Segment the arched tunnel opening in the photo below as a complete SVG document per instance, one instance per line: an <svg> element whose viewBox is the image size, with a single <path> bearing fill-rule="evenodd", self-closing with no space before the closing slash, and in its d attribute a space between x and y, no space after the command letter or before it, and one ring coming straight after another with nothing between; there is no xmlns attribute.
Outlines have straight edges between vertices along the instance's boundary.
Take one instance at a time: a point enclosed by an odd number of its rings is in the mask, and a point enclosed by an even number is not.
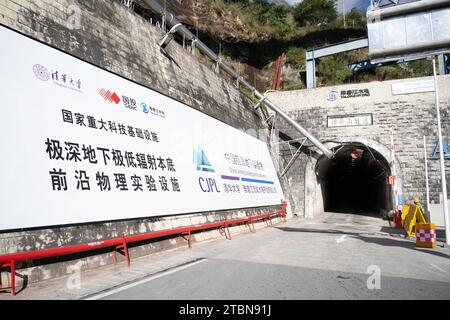
<svg viewBox="0 0 450 320"><path fill-rule="evenodd" d="M346 144L334 148L335 156L332 160L325 157L320 158L316 167L316 174L320 184L322 191L324 210L328 212L335 212L365 214L371 215L378 214L385 216L392 208L391 187L388 182L388 177L390 174L390 167L388 162L380 153L373 149L361 144Z"/></svg>

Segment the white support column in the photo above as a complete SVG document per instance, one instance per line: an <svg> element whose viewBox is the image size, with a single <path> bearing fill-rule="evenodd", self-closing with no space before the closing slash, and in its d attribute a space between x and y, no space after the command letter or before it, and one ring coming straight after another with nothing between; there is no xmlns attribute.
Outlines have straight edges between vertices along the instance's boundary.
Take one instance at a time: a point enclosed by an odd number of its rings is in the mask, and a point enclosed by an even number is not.
<svg viewBox="0 0 450 320"><path fill-rule="evenodd" d="M436 71L436 59L434 56L432 60L433 64L434 79L435 91L436 103L437 123L438 127L439 149L440 160L441 174L441 180L443 199L443 206L445 226L445 230L446 244L450 246L450 235L448 209L448 201L446 179L445 166L443 146L443 142L441 124L439 95L437 78Z"/></svg>

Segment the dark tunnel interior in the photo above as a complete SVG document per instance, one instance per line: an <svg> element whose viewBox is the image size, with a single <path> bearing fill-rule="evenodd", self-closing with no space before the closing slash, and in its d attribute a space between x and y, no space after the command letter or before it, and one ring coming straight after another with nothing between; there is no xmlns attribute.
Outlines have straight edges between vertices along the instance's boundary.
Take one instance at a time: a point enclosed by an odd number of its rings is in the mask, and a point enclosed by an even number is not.
<svg viewBox="0 0 450 320"><path fill-rule="evenodd" d="M330 212L336 212L366 214L381 214L392 209L391 192L391 188L388 182L388 177L390 173L389 165L382 155L367 146L355 144L350 144L335 148L336 154L332 160L325 157L319 159L316 169L316 174L321 185L325 211Z"/></svg>

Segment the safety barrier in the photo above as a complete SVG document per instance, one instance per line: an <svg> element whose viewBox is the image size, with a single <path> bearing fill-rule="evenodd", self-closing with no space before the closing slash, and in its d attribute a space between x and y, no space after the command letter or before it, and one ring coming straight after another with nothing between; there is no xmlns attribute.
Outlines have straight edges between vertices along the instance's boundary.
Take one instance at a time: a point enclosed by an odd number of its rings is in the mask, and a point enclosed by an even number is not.
<svg viewBox="0 0 450 320"><path fill-rule="evenodd" d="M243 223L247 223L251 232L256 232L253 222L264 220L272 222L272 217L280 216L283 222L286 222L286 202L284 201L281 209L271 213L264 214L231 220L227 220L210 223L163 230L148 233L126 236L123 232L120 238L111 239L69 246L9 254L4 255L0 255L0 290L10 289L13 296L16 293L15 280L16 263L37 260L78 253L106 248L113 247L114 262L117 263L116 250L123 249L128 266L131 264L128 249L128 244L136 242L159 238L174 235L188 235L188 248L192 249L192 243L191 234L196 231L218 228L223 235L229 240L231 240L231 234L229 230L229 226ZM1 270L10 267L11 287L2 288L1 277Z"/></svg>
<svg viewBox="0 0 450 320"><path fill-rule="evenodd" d="M417 223L415 227L416 231L416 246L418 247L429 248L435 248L437 244L437 241L435 228L435 224L427 223Z"/></svg>
<svg viewBox="0 0 450 320"><path fill-rule="evenodd" d="M401 217L402 225L406 232L409 237L414 237L415 235L416 223L427 223L422 208L421 208L419 199L415 197L414 200L414 204L408 204L404 205L402 210Z"/></svg>

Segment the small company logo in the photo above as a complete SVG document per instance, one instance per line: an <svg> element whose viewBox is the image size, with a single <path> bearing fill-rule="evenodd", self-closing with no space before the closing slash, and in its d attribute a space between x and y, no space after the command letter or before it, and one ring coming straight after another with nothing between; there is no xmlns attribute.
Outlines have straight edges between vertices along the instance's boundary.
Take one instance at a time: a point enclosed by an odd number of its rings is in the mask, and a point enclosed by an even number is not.
<svg viewBox="0 0 450 320"><path fill-rule="evenodd" d="M165 112L162 110L151 106L145 102L141 102L140 105L140 106L142 110L145 114L152 114L160 117L165 118L166 116Z"/></svg>
<svg viewBox="0 0 450 320"><path fill-rule="evenodd" d="M48 81L50 78L50 73L45 67L40 64L35 64L33 67L33 71L36 77L41 80L44 81Z"/></svg>
<svg viewBox="0 0 450 320"><path fill-rule="evenodd" d="M150 110L149 111L149 106L144 102L143 101L140 105L142 109L142 111L147 114L148 114Z"/></svg>
<svg viewBox="0 0 450 320"><path fill-rule="evenodd" d="M328 93L328 95L327 100L330 101L335 101L338 99L338 95L339 96L337 91L335 90L333 90Z"/></svg>
<svg viewBox="0 0 450 320"><path fill-rule="evenodd" d="M107 101L114 102L115 104L119 104L120 100L121 101L118 95L114 92L112 92L103 88L99 91L99 92L102 97Z"/></svg>
<svg viewBox="0 0 450 320"><path fill-rule="evenodd" d="M196 148L198 149L194 149L193 154L193 163L196 165L196 169L199 171L215 172L205 153L201 147Z"/></svg>

